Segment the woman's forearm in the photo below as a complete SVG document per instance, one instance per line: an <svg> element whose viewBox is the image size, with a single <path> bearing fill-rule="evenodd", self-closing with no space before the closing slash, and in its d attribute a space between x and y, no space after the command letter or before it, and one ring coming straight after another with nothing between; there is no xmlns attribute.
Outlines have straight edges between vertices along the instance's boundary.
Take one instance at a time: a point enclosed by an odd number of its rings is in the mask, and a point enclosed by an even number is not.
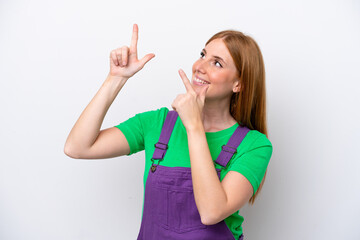
<svg viewBox="0 0 360 240"><path fill-rule="evenodd" d="M111 77L113 76L109 75L108 76L94 97L83 111L70 132L66 141L64 150L66 154L71 155L76 155L90 148L95 141L100 131L101 126L105 116L109 108L119 92L127 81L127 78Z"/></svg>
<svg viewBox="0 0 360 240"><path fill-rule="evenodd" d="M220 207L227 201L225 192L217 175L207 142L204 127L203 129L202 125L190 130L187 130L189 150L194 194L195 199L203 224L214 224L215 219L220 215Z"/></svg>

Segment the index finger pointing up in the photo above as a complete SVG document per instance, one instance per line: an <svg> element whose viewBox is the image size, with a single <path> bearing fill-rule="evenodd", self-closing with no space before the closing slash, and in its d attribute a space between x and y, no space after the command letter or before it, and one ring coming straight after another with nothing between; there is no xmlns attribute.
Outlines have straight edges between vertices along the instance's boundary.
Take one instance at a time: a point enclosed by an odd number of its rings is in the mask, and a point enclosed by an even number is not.
<svg viewBox="0 0 360 240"><path fill-rule="evenodd" d="M180 76L182 79L184 84L187 91L188 92L194 92L194 89L192 87L190 82L185 73L181 68L179 71Z"/></svg>
<svg viewBox="0 0 360 240"><path fill-rule="evenodd" d="M131 40L130 51L134 53L137 53L137 49L138 33L138 25L136 24L134 24L133 27L132 39Z"/></svg>

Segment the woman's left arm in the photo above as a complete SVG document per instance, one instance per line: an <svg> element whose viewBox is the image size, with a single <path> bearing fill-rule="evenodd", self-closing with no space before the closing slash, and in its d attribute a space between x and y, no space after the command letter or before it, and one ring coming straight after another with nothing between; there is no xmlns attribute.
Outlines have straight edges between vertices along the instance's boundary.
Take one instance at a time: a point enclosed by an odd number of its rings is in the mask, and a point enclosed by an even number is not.
<svg viewBox="0 0 360 240"><path fill-rule="evenodd" d="M187 131L190 157L193 186L195 199L201 218L202 223L206 225L210 225L218 223L238 210L251 198L253 191L252 185L250 183L242 174L234 171L229 171L221 183L218 177L210 153L206 139L205 133L203 128L199 127L199 129Z"/></svg>
<svg viewBox="0 0 360 240"><path fill-rule="evenodd" d="M190 83L184 72L181 69L179 72L188 93L178 95L174 101L172 106L178 113L187 131L193 188L195 200L201 219L202 223L206 225L212 225L218 223L244 206L253 194L253 188L249 181L240 173L233 171L229 171L221 183L218 177L215 168L208 146L202 120L202 111L204 104L205 96L208 86L205 86L203 90L197 95Z"/></svg>

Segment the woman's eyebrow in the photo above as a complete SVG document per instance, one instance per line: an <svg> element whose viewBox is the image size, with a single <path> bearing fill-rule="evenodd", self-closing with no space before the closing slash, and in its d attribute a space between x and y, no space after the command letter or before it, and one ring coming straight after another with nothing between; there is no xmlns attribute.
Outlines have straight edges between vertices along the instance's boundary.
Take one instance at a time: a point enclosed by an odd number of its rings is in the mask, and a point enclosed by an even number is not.
<svg viewBox="0 0 360 240"><path fill-rule="evenodd" d="M220 57L215 55L213 55L214 58L220 60L224 63L226 64L226 62L224 61L225 60ZM203 51L206 55L207 53L205 49L204 47Z"/></svg>
<svg viewBox="0 0 360 240"><path fill-rule="evenodd" d="M225 63L226 63L221 57L217 56L212 56L216 59L218 59Z"/></svg>

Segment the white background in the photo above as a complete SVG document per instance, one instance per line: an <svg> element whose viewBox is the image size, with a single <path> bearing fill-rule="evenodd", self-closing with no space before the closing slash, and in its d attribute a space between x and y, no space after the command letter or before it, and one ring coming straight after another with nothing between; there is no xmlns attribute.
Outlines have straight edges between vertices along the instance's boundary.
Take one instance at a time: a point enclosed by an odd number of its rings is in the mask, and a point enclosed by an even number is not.
<svg viewBox="0 0 360 240"><path fill-rule="evenodd" d="M0 137L0 239L73 240L136 239L140 225L143 187L144 153L105 160L76 160L65 156L63 149L67 135L83 110L101 86L109 70L109 55L111 50L130 43L133 22L139 25L139 57L152 52L157 55L144 69L127 82L106 115L101 129L114 126L137 113L165 106L169 107L176 95L185 91L177 70L182 67L189 76L193 64L207 40L216 32L227 29L235 29L251 36L258 42L265 60L266 74L269 138L274 148L265 184L254 206L247 206L239 211L246 218L243 226L246 239L254 240L261 239L295 240L299 239L360 239L359 220L360 215L359 98L360 10L359 1L184 1L90 1L0 0Z"/></svg>

